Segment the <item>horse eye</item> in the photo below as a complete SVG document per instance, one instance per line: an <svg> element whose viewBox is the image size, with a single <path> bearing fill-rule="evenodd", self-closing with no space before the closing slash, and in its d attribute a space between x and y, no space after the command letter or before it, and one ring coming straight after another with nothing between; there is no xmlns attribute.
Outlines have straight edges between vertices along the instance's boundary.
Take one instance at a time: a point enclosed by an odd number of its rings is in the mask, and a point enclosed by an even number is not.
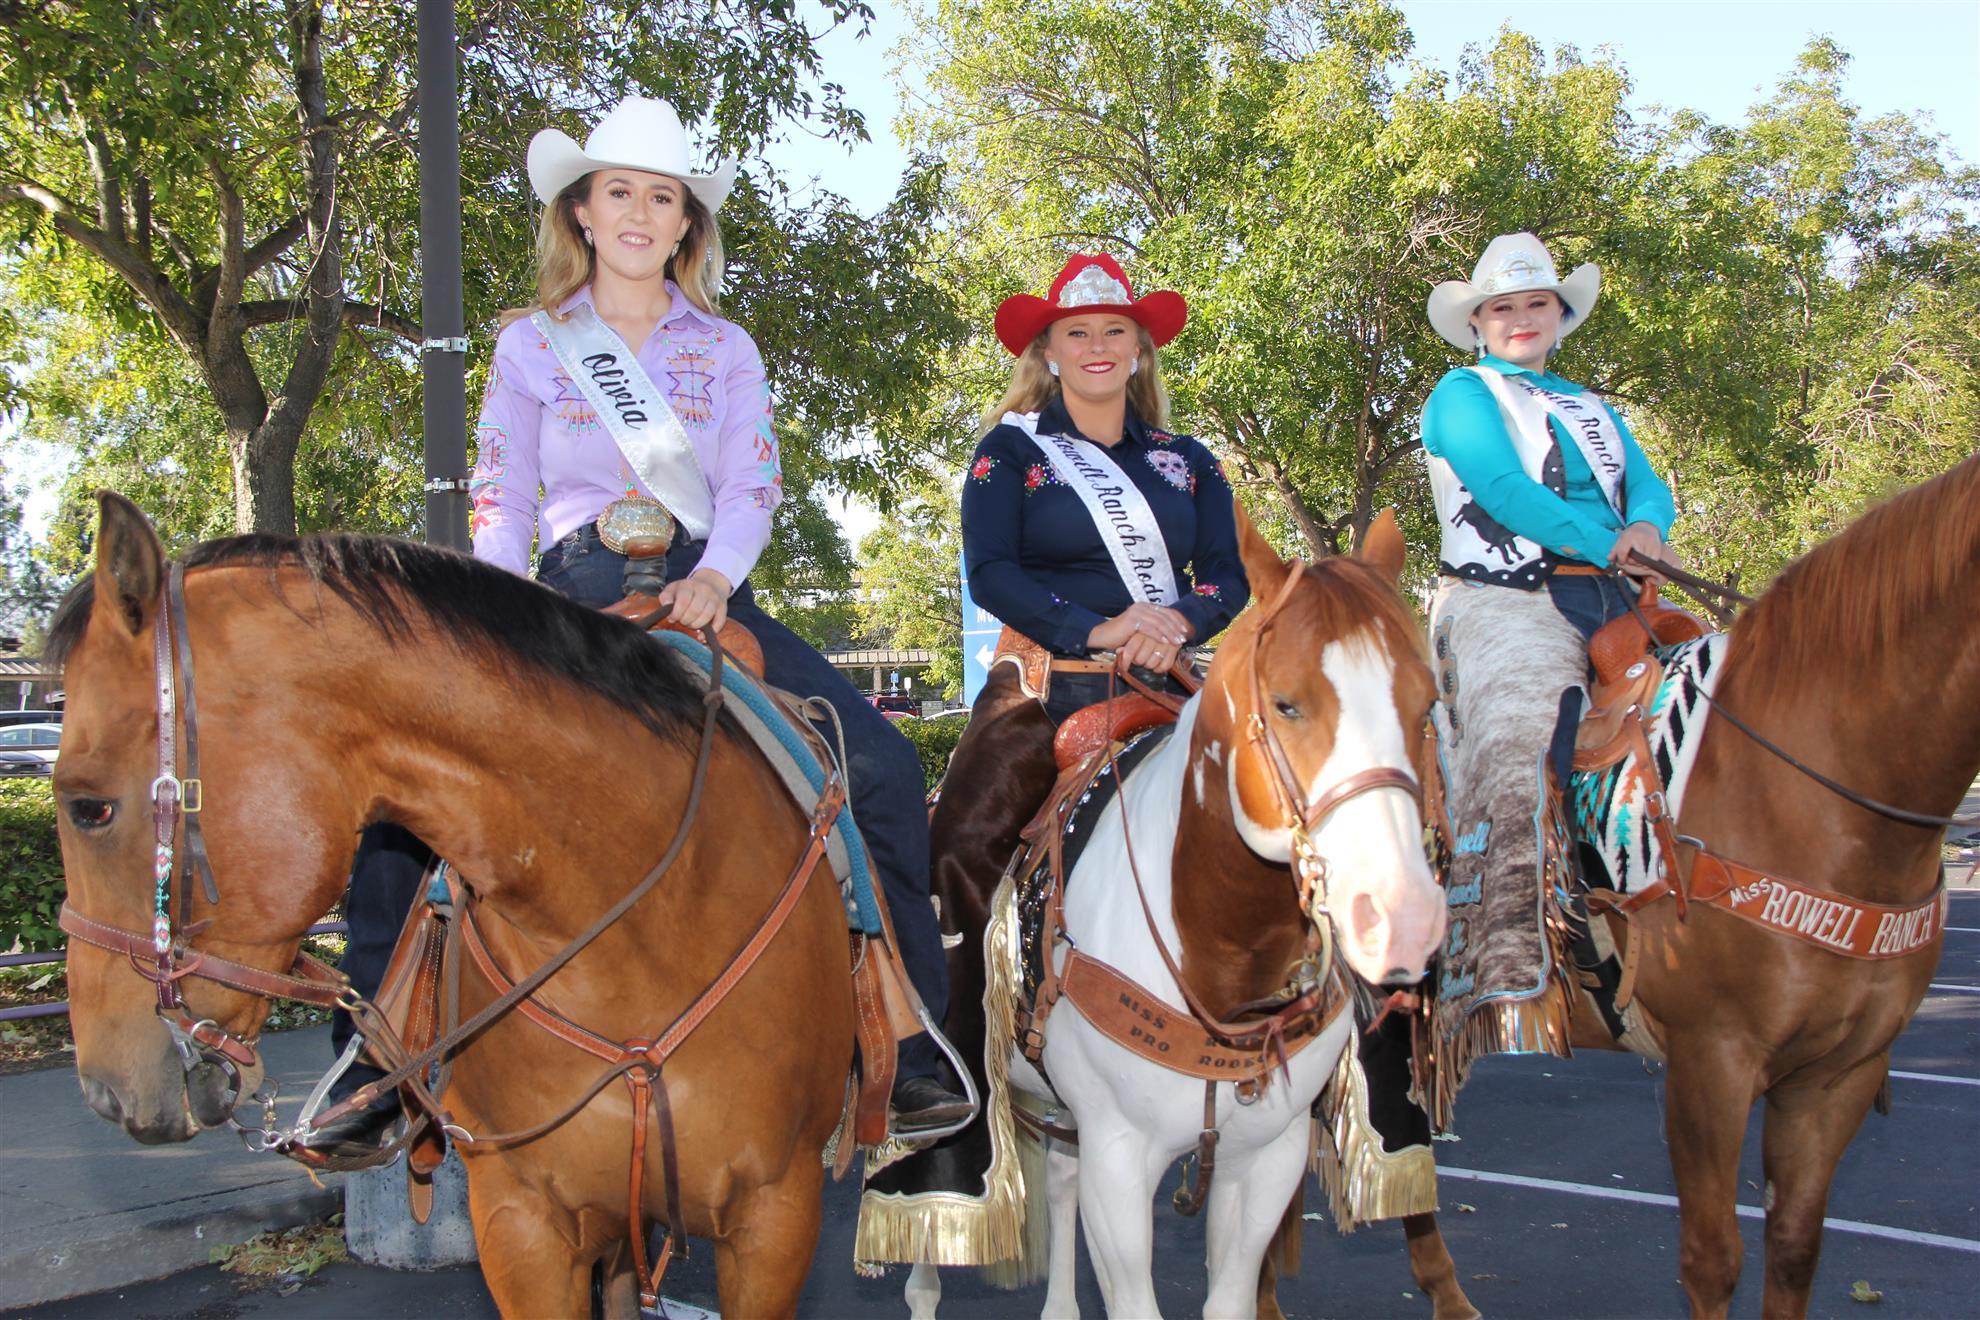
<svg viewBox="0 0 1980 1320"><path fill-rule="evenodd" d="M111 823L115 814L115 804L107 800L87 797L80 797L69 800L66 807L72 823L80 830L91 831L103 829Z"/></svg>
<svg viewBox="0 0 1980 1320"><path fill-rule="evenodd" d="M1274 698L1274 708L1277 714L1284 719L1295 720L1302 718L1303 713L1298 706L1282 698Z"/></svg>

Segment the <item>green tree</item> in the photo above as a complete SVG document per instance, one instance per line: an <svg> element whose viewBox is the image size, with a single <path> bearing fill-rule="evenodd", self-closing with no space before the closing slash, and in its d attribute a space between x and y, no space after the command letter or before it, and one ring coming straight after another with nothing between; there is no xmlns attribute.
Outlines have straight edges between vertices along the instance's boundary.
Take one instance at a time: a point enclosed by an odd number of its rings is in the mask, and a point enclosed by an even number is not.
<svg viewBox="0 0 1980 1320"><path fill-rule="evenodd" d="M895 503L889 516L860 542L858 573L858 621L864 636L901 649L929 649L936 656L922 678L926 685L951 697L959 694L962 675L961 637L962 623L959 568L960 524L957 492L950 480L926 470L918 475L910 492Z"/></svg>
<svg viewBox="0 0 1980 1320"><path fill-rule="evenodd" d="M398 522L416 513L418 280L413 31L402 4L371 0L331 7L305 0L131 6L106 0L0 9L10 56L0 67L0 210L23 257L0 275L20 301L0 325L8 357L27 364L19 399L60 426L136 431L148 410L171 406L190 427L143 444L149 467L200 468L212 442L226 455L234 527L242 529ZM840 143L865 131L817 66L813 24L865 23L871 12L857 0L687 6L549 0L526 7L467 7L460 15L465 239L470 327L489 328L497 308L526 301L532 212L521 166L528 135L549 122L576 130L629 88L668 96L725 151L747 155L783 124ZM906 238L929 193L911 179L893 216L862 224L834 196L790 196L778 180L756 171L723 214L735 260L733 311L764 339L782 402L809 426L830 461L850 419L877 416L916 370L887 351L914 319L942 336L942 304L924 291ZM91 408L63 413L62 383L95 385ZM63 351L93 333L111 352ZM843 330L828 345L817 331L828 315ZM878 480L854 462L847 481ZM120 397L106 376L130 379Z"/></svg>
<svg viewBox="0 0 1980 1320"><path fill-rule="evenodd" d="M910 125L918 143L949 158L950 285L981 325L1000 296L1042 286L1070 250L1106 247L1126 259L1139 284L1178 287L1191 299L1192 322L1163 358L1179 419L1225 453L1240 490L1271 529L1319 554L1347 548L1382 503L1397 503L1418 543L1432 538L1417 426L1426 393L1464 357L1431 332L1423 303L1437 281L1465 275L1490 235L1524 229L1541 235L1565 269L1592 259L1604 268L1602 311L1564 346L1560 368L1624 407L1698 520L1679 542L1716 569L1763 575L1860 506L1863 495L1925 476L1970 450L1973 173L1946 162L1943 145L1900 116L1864 124L1839 93L1843 52L1818 40L1745 128L1715 126L1694 113L1637 115L1628 72L1613 54L1590 60L1507 29L1449 73L1410 62L1411 37L1399 12L1381 0L1144 0L1109 6L1030 0L939 0L920 17L930 104Z"/></svg>
<svg viewBox="0 0 1980 1320"><path fill-rule="evenodd" d="M22 497L14 487L4 465L0 463L0 635L35 644L60 596L59 582L33 553L22 523Z"/></svg>

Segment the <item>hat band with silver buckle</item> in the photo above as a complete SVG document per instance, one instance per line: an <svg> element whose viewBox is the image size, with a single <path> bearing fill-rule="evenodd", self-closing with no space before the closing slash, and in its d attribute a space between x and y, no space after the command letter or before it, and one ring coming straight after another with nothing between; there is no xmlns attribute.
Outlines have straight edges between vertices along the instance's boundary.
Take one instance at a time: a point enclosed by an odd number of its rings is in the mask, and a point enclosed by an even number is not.
<svg viewBox="0 0 1980 1320"><path fill-rule="evenodd" d="M1532 255L1522 252L1515 252L1502 261L1499 267L1477 285L1480 292L1489 296L1535 286L1556 286L1559 281L1551 264L1536 260Z"/></svg>

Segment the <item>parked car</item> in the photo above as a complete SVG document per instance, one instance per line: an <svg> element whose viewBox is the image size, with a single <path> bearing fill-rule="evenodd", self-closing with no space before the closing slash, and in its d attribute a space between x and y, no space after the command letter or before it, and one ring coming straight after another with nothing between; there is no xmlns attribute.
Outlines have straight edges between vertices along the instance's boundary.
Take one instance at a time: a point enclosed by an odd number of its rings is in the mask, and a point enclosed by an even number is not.
<svg viewBox="0 0 1980 1320"><path fill-rule="evenodd" d="M61 725L54 723L26 723L0 728L0 776L47 775L51 773L59 748Z"/></svg>
<svg viewBox="0 0 1980 1320"><path fill-rule="evenodd" d="M884 715L893 718L919 717L921 706L920 700L907 695L892 693L870 695L869 700Z"/></svg>
<svg viewBox="0 0 1980 1320"><path fill-rule="evenodd" d="M51 723L59 725L62 718L62 712L54 710L0 710L0 727L31 723Z"/></svg>

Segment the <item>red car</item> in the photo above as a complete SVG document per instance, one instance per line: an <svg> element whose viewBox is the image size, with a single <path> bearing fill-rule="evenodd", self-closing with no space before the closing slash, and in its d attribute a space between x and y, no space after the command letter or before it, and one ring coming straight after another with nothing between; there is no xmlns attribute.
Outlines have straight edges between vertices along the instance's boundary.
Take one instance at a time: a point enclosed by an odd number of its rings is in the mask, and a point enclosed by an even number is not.
<svg viewBox="0 0 1980 1320"><path fill-rule="evenodd" d="M919 717L921 704L918 699L902 694L877 694L869 697L873 705L885 715L892 718Z"/></svg>

